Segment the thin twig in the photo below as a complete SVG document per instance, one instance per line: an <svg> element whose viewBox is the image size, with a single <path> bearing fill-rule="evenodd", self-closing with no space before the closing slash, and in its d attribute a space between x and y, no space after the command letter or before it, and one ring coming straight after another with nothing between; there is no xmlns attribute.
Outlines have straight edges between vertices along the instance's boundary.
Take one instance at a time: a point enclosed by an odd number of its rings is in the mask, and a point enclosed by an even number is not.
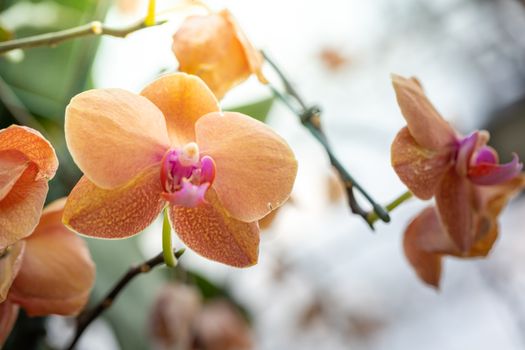
<svg viewBox="0 0 525 350"><path fill-rule="evenodd" d="M92 36L100 36L105 35L123 38L133 32L140 30L149 26L142 21L127 27L118 29L109 27L99 21L92 21L92 22L79 26L55 32L48 33L2 42L0 44L0 54L7 52L14 49L21 49L45 46L54 46L65 41L81 37ZM165 23L165 21L158 21L153 25L159 25Z"/></svg>
<svg viewBox="0 0 525 350"><path fill-rule="evenodd" d="M164 257L162 252L155 257L144 262L135 267L131 267L126 274L122 276L118 282L113 287L103 300L98 303L94 308L81 314L77 320L77 326L75 334L70 344L67 348L68 350L72 350L88 326L99 316L112 305L119 294L135 277L143 273L147 273L157 266L164 264ZM177 251L174 250L174 254L176 258L180 258L184 252L184 248Z"/></svg>
<svg viewBox="0 0 525 350"><path fill-rule="evenodd" d="M279 67L263 51L263 56L280 78L284 86L285 94L282 93L270 84L270 88L276 97L280 99L293 113L299 117L301 122L321 144L325 150L333 167L335 168L344 184L348 197L349 205L353 213L362 217L373 230L373 223L368 220L370 213L362 208L357 201L354 194L354 189L358 190L367 200L373 206L373 211L378 218L385 222L389 222L390 218L388 212L370 196L362 186L355 180L338 159L333 152L328 142L328 140L321 127L320 110L317 106L308 107L306 103L298 93Z"/></svg>
<svg viewBox="0 0 525 350"><path fill-rule="evenodd" d="M385 206L386 209L389 213L403 203L413 197L413 195L410 191L406 191ZM376 213L372 212L368 214L368 218L367 219L370 224L374 224L379 219Z"/></svg>

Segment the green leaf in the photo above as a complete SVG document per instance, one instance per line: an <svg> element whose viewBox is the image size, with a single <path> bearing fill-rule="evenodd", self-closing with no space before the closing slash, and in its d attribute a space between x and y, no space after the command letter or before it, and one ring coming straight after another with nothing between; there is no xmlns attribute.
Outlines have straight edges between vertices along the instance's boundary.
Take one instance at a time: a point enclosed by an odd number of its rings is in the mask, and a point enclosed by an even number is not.
<svg viewBox="0 0 525 350"><path fill-rule="evenodd" d="M228 108L225 110L242 113L247 115L262 122L265 122L270 111L274 101L274 96L267 98L258 101L243 105L232 108Z"/></svg>

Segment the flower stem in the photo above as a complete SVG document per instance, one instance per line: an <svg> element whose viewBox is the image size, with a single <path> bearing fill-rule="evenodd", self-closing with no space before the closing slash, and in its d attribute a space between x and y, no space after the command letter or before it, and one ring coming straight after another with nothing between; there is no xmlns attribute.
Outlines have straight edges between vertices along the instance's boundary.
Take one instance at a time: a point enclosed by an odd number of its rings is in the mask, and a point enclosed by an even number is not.
<svg viewBox="0 0 525 350"><path fill-rule="evenodd" d="M155 24L155 16L156 0L149 0L148 6L147 15L144 21L144 24L147 26L151 26Z"/></svg>
<svg viewBox="0 0 525 350"><path fill-rule="evenodd" d="M100 36L105 35L123 38L131 33L153 25L159 25L165 23L165 21L158 21L147 25L144 20L128 27L118 29L109 27L98 21L92 21L92 22L79 26L55 32L48 33L2 42L0 44L0 54L7 52L14 49L21 49L45 46L54 46L65 41L77 38L89 36Z"/></svg>
<svg viewBox="0 0 525 350"><path fill-rule="evenodd" d="M393 200L393 201L386 205L385 209L386 207L387 212L390 212L409 199L413 197L413 194L409 191L407 191L402 194ZM373 225L379 218L375 212L370 212L367 217L367 221L368 221L370 225Z"/></svg>
<svg viewBox="0 0 525 350"><path fill-rule="evenodd" d="M355 189L360 192L373 207L373 214L378 218L385 222L389 222L390 218L387 210L377 203L367 191L355 180L338 159L333 152L328 142L328 140L321 127L320 116L321 112L317 106L309 107L307 105L281 70L274 61L272 61L263 51L263 56L280 78L284 86L285 93L281 93L280 91L270 84L269 86L275 96L279 99L295 114L300 118L301 122L320 143L324 148L329 158L332 165L339 174L345 186L347 193L350 207L353 213L361 216L369 225L373 230L373 222L368 221L369 212L361 208L356 199L353 190Z"/></svg>
<svg viewBox="0 0 525 350"><path fill-rule="evenodd" d="M71 342L67 348L68 350L72 350L84 332L91 323L114 303L115 300L122 290L136 277L141 274L147 273L164 262L164 257L162 252L153 258L143 262L135 267L131 267L119 280L113 287L103 300L100 301L93 309L84 311L77 319L77 326L75 334ZM180 249L172 252L176 258L180 258L183 254L185 250L184 249Z"/></svg>
<svg viewBox="0 0 525 350"><path fill-rule="evenodd" d="M172 246L172 241L171 226L169 220L169 207L166 207L164 211L163 225L162 230L162 244L164 261L167 266L171 267L175 267L177 264L177 259L174 254Z"/></svg>

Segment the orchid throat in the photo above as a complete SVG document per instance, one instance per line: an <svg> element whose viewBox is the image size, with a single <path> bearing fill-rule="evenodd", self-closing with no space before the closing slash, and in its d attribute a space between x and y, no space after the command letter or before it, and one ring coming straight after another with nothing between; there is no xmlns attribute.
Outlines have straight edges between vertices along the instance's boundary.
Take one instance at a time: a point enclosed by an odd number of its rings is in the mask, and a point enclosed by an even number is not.
<svg viewBox="0 0 525 350"><path fill-rule="evenodd" d="M198 145L194 142L190 142L181 148L168 150L163 157L161 164L161 170L160 179L163 190L162 197L172 205L177 205L187 207L195 207L204 201L204 197L206 192L213 182L215 175L215 164L212 158L208 156L200 157Z"/></svg>

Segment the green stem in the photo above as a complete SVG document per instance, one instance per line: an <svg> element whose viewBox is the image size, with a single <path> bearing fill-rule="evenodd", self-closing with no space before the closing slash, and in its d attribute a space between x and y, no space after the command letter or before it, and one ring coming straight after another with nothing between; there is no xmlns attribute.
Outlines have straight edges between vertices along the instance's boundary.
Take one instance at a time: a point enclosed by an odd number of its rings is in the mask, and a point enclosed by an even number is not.
<svg viewBox="0 0 525 350"><path fill-rule="evenodd" d="M387 212L390 212L406 201L413 197L413 195L410 191L406 191L391 202L385 206ZM371 212L368 215L367 220L371 226L372 225L379 219L379 218L376 212Z"/></svg>
<svg viewBox="0 0 525 350"><path fill-rule="evenodd" d="M147 26L151 26L155 24L155 15L156 1L154 0L149 0L148 7L147 15L144 21L144 24Z"/></svg>
<svg viewBox="0 0 525 350"><path fill-rule="evenodd" d="M171 267L175 267L177 264L177 259L174 254L172 246L172 241L171 226L169 220L169 207L166 207L164 211L163 225L162 230L162 244L164 261L167 266Z"/></svg>
<svg viewBox="0 0 525 350"><path fill-rule="evenodd" d="M98 21L94 21L83 25L55 32L47 33L13 40L2 42L0 44L0 54L7 52L14 49L21 49L45 46L54 46L62 42L80 37L93 36L100 36L105 35L123 38L131 33L150 26L143 21L137 23L128 27L119 29L111 28ZM165 23L165 21L158 21L152 24L155 25L159 25Z"/></svg>

